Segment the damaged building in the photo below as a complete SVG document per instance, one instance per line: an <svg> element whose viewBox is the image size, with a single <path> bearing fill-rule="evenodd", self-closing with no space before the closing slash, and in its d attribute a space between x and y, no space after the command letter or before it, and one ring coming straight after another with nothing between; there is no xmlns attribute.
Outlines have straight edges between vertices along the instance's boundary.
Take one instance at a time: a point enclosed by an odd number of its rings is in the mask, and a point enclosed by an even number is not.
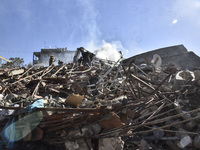
<svg viewBox="0 0 200 150"><path fill-rule="evenodd" d="M74 50L69 50L66 48L60 48L48 49L44 48L40 50L42 51L40 52L33 52L33 65L38 64L42 65L47 66L49 61L50 56L53 55L55 59L55 64L57 65L59 61L64 63L68 63L73 62L73 59L75 52Z"/></svg>
<svg viewBox="0 0 200 150"><path fill-rule="evenodd" d="M161 67L163 67L167 65L172 64L175 66L180 68L181 69L185 69L194 70L194 69L199 67L200 69L200 58L194 52L190 51L187 50L184 45L177 45L168 47L162 48L160 48L155 50L149 51L145 53L139 54L124 60L123 63L123 65L127 65L133 62L137 65L144 64L151 64L152 59L155 54L159 55L161 57L162 61Z"/></svg>

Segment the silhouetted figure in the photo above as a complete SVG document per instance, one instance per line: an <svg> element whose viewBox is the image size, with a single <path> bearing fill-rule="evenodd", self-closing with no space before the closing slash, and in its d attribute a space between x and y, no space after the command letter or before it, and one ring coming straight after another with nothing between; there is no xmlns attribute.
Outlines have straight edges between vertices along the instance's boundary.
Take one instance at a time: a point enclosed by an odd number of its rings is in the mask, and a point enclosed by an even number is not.
<svg viewBox="0 0 200 150"><path fill-rule="evenodd" d="M94 56L96 56L92 53L86 50L82 47L79 48L79 49L82 55L82 59L83 63L90 63L93 59Z"/></svg>
<svg viewBox="0 0 200 150"><path fill-rule="evenodd" d="M59 60L58 61L58 65L63 65L63 61Z"/></svg>

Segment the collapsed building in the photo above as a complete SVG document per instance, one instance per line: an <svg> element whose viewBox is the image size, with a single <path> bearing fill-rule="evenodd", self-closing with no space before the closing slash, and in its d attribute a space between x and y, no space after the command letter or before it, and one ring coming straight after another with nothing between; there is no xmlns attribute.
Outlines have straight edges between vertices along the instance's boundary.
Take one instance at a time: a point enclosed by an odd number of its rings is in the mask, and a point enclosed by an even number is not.
<svg viewBox="0 0 200 150"><path fill-rule="evenodd" d="M187 50L184 46L185 45L175 45L177 46L172 46L158 49L150 51L137 55L134 56L124 60L123 63L123 65L128 65L132 62L133 62L137 65L146 64L150 64L154 54L156 54L160 56L162 60L161 68L162 67L171 64L172 64L179 68L180 69L186 69L193 70L196 68L200 68L200 61L199 56L197 56L194 52L190 51Z"/></svg>
<svg viewBox="0 0 200 150"><path fill-rule="evenodd" d="M114 62L95 58L90 60L93 56L82 49L77 50L72 63L65 63L62 65L51 65L47 67L32 66L31 68L17 68L1 70L0 77L0 130L1 134L0 141L0 149L15 149L20 150L31 149L80 150L86 149L103 150L111 149L122 150L138 149L142 150L155 149L200 149L200 141L200 105L199 101L200 91L200 73L199 64L200 58L192 52L188 52L186 48L182 45L177 45L144 53L125 59ZM82 51L84 55L80 64L78 61L78 55ZM183 59L190 60L189 65L183 66ZM167 60L172 57L175 58Z"/></svg>

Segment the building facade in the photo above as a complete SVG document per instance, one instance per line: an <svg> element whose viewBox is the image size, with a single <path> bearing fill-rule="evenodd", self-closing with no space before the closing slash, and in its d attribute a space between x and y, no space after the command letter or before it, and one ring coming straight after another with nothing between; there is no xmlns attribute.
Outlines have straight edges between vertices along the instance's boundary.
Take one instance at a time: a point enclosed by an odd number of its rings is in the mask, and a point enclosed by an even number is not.
<svg viewBox="0 0 200 150"><path fill-rule="evenodd" d="M54 64L57 65L59 61L62 61L64 63L68 63L73 62L73 58L74 58L75 51L70 51L66 49L68 48L63 48L47 49L43 48L42 50L41 48L41 52L33 52L33 65L38 64L45 66L47 66L49 63L49 59L51 55L53 55L55 59L55 60Z"/></svg>

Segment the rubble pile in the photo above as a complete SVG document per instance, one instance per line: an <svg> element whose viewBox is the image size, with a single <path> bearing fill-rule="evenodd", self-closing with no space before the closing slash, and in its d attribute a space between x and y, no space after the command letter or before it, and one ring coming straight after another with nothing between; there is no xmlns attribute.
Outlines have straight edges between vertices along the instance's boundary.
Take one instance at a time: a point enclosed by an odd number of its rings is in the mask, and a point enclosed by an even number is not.
<svg viewBox="0 0 200 150"><path fill-rule="evenodd" d="M142 64L137 66L133 61L126 65L122 65L121 59L117 62L112 62L104 60L95 59L90 63L72 63L55 66L53 64L48 67L42 67L34 66L30 68L22 68L4 69L0 70L0 129L1 133L0 146L3 149L68 149L66 150L97 149L101 150L108 149L123 149L127 150L132 149L138 149L142 150L153 149L196 149L200 148L200 128L199 124L200 118L199 98L200 94L200 70L188 71L190 70L180 70L172 64L160 67L154 61L152 65Z"/></svg>

